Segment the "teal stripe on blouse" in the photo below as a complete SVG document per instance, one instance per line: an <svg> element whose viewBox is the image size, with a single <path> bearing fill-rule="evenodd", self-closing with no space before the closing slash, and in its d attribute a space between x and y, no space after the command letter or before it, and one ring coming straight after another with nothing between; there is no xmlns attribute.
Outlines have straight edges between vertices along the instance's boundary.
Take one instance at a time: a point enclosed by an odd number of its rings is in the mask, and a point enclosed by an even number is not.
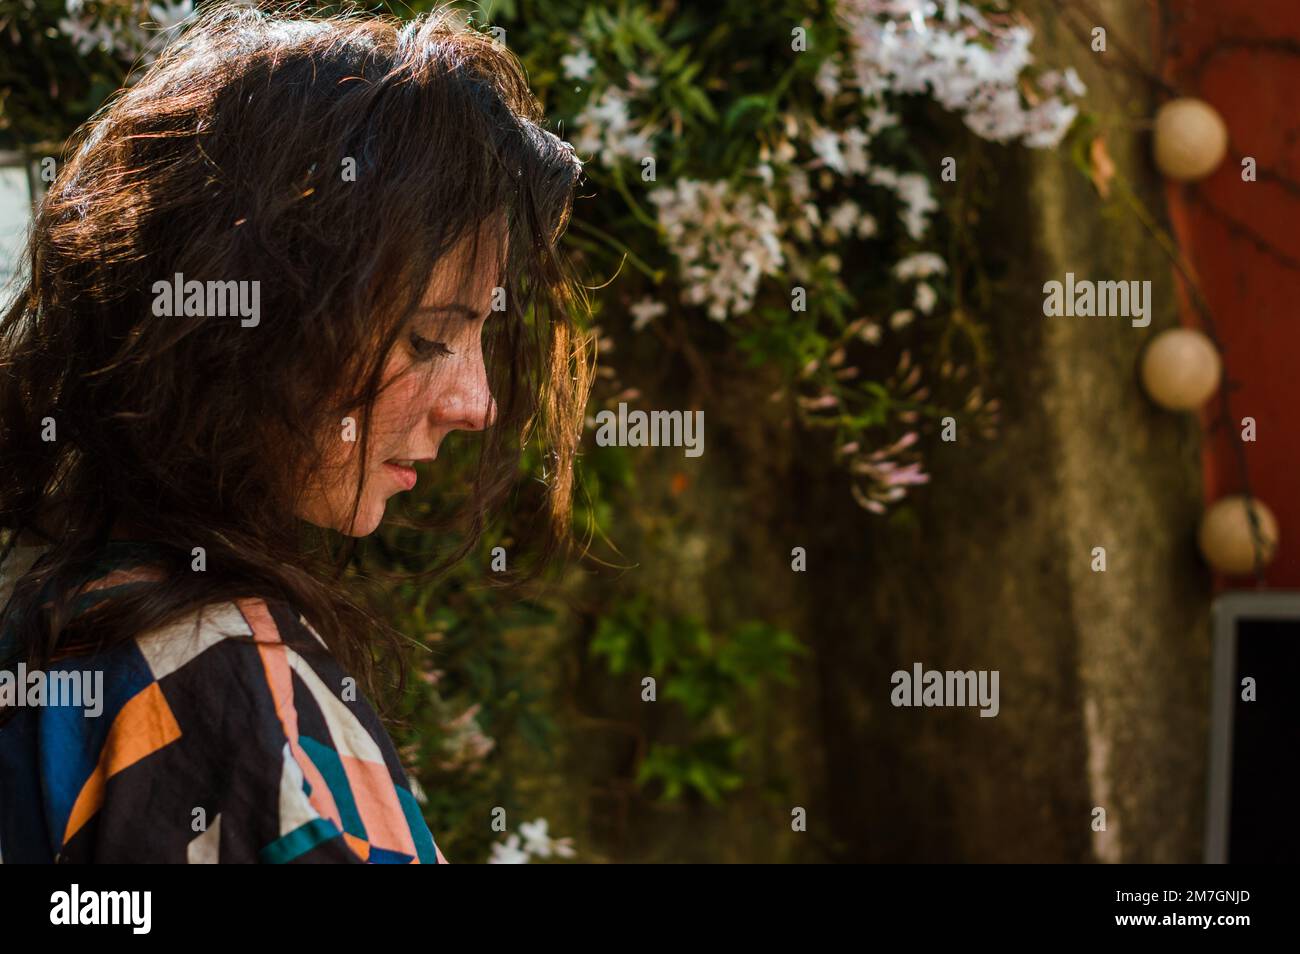
<svg viewBox="0 0 1300 954"><path fill-rule="evenodd" d="M282 864L290 862L321 844L341 835L334 824L324 819L317 818L302 825L261 849L259 856L262 863L275 864Z"/></svg>
<svg viewBox="0 0 1300 954"><path fill-rule="evenodd" d="M422 864L437 864L436 847L430 831L424 820L414 795L404 787L397 787L396 791L417 851L417 856Z"/></svg>
<svg viewBox="0 0 1300 954"><path fill-rule="evenodd" d="M320 771L338 808L345 832L368 841L368 835L357 806L344 767L336 750L309 737L299 736L299 743L310 759Z"/></svg>

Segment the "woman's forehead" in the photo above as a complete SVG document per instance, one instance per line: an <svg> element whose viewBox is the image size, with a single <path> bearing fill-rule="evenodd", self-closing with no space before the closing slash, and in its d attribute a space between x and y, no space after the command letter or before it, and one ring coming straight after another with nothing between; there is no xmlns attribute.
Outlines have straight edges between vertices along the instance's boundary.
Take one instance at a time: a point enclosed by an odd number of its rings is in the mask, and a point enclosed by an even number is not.
<svg viewBox="0 0 1300 954"><path fill-rule="evenodd" d="M491 295L492 291L501 281L500 271L505 261L507 239L503 230L485 227L475 236L467 236L440 258L432 270L422 305L427 307L455 303L465 304L477 308Z"/></svg>

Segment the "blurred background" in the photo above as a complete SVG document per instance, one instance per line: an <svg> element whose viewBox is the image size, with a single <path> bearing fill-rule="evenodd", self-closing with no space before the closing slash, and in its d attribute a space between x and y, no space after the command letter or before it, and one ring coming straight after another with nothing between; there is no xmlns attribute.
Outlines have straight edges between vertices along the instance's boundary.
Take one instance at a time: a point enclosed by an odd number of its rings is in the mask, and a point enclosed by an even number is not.
<svg viewBox="0 0 1300 954"><path fill-rule="evenodd" d="M1139 0L959 2L944 0L505 0L460 4L468 28L488 32L519 55L553 126L585 159L587 175L565 243L590 291L601 366L580 467L575 524L583 555L528 592L506 596L484 583L518 531L505 516L475 555L435 588L390 587L386 611L429 649L396 708L400 740L437 842L451 862L1199 861L1206 822L1212 601L1219 591L1298 588L1294 351L1300 263L1295 97L1300 81L1300 7L1288 0ZM29 214L73 129L160 51L195 6L122 0L0 0L0 280L12 273ZM1000 713L891 705L892 673L925 669L999 671ZM595 415L618 408L704 412L704 451L598 444ZM1048 316L1048 283L1075 280L1150 283L1145 316ZM355 568L411 568L450 542L384 530L366 545ZM454 461L415 505L432 508L456 481ZM527 503L540 463L530 456L517 496ZM433 3L367 5L403 18Z"/></svg>

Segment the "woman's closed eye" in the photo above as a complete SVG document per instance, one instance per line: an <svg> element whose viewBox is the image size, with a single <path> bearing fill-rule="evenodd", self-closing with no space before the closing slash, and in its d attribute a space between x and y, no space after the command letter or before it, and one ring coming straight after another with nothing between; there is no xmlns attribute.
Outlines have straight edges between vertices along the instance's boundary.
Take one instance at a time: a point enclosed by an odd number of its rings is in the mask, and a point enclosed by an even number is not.
<svg viewBox="0 0 1300 954"><path fill-rule="evenodd" d="M454 354L443 342L427 339L411 331L409 338L413 351L420 360L429 360L436 356L450 356Z"/></svg>

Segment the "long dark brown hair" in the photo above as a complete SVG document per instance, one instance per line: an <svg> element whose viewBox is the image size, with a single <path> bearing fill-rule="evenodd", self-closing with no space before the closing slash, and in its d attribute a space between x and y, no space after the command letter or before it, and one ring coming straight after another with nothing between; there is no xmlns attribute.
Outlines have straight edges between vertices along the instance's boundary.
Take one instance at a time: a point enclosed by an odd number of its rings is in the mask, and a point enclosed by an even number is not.
<svg viewBox="0 0 1300 954"><path fill-rule="evenodd" d="M133 85L117 94L71 139L56 179L36 210L20 284L0 326L0 527L13 530L1 560L21 531L50 541L50 548L16 587L4 618L16 638L3 665L22 659L31 667L124 642L210 602L249 596L286 599L307 618L346 666L371 682L399 639L345 581L348 546L295 518L305 477L322 464L322 434L338 433L342 416L358 406L358 507L371 413L387 358L417 307L435 264L491 221L507 226L499 264L506 311L485 325L484 356L498 417L482 436L463 508L427 520L430 532L456 525L461 543L427 571L433 575L462 558L518 477L521 449L535 441L547 454L543 564L568 541L572 470L590 376L588 345L575 320L582 299L557 250L581 172L571 148L549 131L514 54L444 11L405 21L356 15L313 18L224 5L202 14ZM72 618L68 602L95 555L121 526L167 553L164 577ZM250 328L238 318L154 316L154 284L178 272L188 281L260 281L260 322ZM206 550L206 573L190 572L194 547Z"/></svg>

